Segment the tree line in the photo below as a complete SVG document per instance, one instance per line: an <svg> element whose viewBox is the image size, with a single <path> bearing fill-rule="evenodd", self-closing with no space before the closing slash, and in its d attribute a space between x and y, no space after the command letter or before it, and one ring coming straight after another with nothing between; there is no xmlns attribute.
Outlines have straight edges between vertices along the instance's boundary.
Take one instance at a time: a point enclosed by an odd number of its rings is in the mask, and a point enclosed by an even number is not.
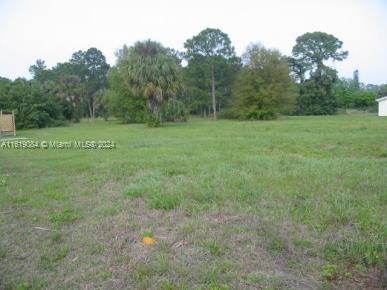
<svg viewBox="0 0 387 290"><path fill-rule="evenodd" d="M159 126L166 121L186 121L188 114L246 120L267 120L276 118L280 114L320 115L334 114L340 109L369 109L375 107L375 97L387 94L387 84L379 86L362 84L359 80L359 74L356 70L352 79L339 78L336 70L326 64L336 61L343 61L348 55L347 51L342 50L342 41L332 35L322 32L305 33L297 38L291 56L286 56L276 49L265 48L260 42L249 45L242 56L237 55L228 35L218 29L207 28L184 42L185 52L180 52L152 40L140 41L131 46L124 46L116 52L117 62L111 68L101 51L96 48L75 52L67 62L59 63L51 68L47 68L44 61L39 59L29 69L32 75L31 81L20 77L13 81L0 77L0 110L15 110L17 128L26 128L56 126L78 121L82 118L115 117L124 122L145 122L152 126Z"/></svg>

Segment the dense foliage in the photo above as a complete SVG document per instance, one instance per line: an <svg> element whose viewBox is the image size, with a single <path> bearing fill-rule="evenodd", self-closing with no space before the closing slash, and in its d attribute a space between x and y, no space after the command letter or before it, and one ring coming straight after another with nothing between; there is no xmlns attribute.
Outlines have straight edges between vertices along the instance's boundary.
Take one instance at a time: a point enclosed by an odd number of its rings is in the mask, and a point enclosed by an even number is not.
<svg viewBox="0 0 387 290"><path fill-rule="evenodd" d="M118 67L113 67L110 71L108 77L110 89L106 90L105 95L105 100L108 110L109 115L114 116L124 123L140 123L146 121L146 100L142 96L136 95L126 81L124 81L123 74Z"/></svg>
<svg viewBox="0 0 387 290"><path fill-rule="evenodd" d="M379 86L361 83L358 69L351 79L338 78L337 71L325 64L334 61L343 61L348 55L347 51L342 50L343 43L335 36L322 32L306 33L297 38L290 57L286 57L274 49L268 49L258 44L250 45L241 59L236 54L229 36L219 29L207 28L184 42L185 52L178 52L151 40L135 43L132 47L125 46L116 52L117 60L116 66L110 67L101 51L96 48L75 52L67 62L59 63L51 68L47 68L44 61L39 59L29 69L32 76L31 80L22 79L10 80L0 77L0 110L15 111L17 128L27 128L63 125L67 122L77 122L82 118L115 117L125 123L146 122L152 126L158 126L164 121L186 121L189 114L217 117L247 119L273 119L279 114L294 114L313 115L334 114L338 109L375 110L376 106L375 98L387 95L387 84Z"/></svg>
<svg viewBox="0 0 387 290"><path fill-rule="evenodd" d="M14 111L16 118L16 124L17 128L40 128L50 126L56 126L64 124L66 117L65 113L68 109L67 104L65 103L56 96L49 87L42 85L35 81L28 81L24 79L17 79L13 82L6 79L0 79L0 109L6 111Z"/></svg>
<svg viewBox="0 0 387 290"><path fill-rule="evenodd" d="M55 126L62 125L69 121L78 121L83 117L95 118L97 116L102 116L104 111L102 99L102 93L107 85L106 75L109 67L101 51L95 48L91 48L86 51L79 51L73 54L72 58L68 62L60 63L48 70L44 61L39 59L36 63L29 68L32 75L33 79L29 81L21 78L11 81L4 78L0 79L0 110L14 111L16 115L16 122L17 128L27 128Z"/></svg>
<svg viewBox="0 0 387 290"><path fill-rule="evenodd" d="M80 79L84 89L83 94L84 103L87 107L89 117L94 119L97 115L97 112L101 107L102 94L107 85L107 74L109 67L102 52L95 48L91 48L86 51L79 51L74 53L69 63L75 67L75 73Z"/></svg>
<svg viewBox="0 0 387 290"><path fill-rule="evenodd" d="M163 103L162 110L162 117L164 121L175 122L183 122L187 121L188 117L188 113L185 106L183 102L175 99L169 99L169 100Z"/></svg>
<svg viewBox="0 0 387 290"><path fill-rule="evenodd" d="M231 87L234 79L240 67L240 59L236 56L235 51L227 34L217 29L207 28L186 41L184 45L186 49L184 56L188 63L185 69L185 79L187 86L187 91L186 98L192 111L196 113L201 113L206 114L208 108L208 115L211 111L215 120L217 116L217 113L220 109L221 105L227 106L231 98ZM211 100L207 97L211 93Z"/></svg>
<svg viewBox="0 0 387 290"><path fill-rule="evenodd" d="M244 66L238 75L234 85L233 92L235 99L232 108L228 110L236 117L242 119L251 119L260 120L275 119L277 112L282 112L291 106L294 96L291 91L292 85L292 80L289 74L289 69L287 61L277 50L267 49L259 44L249 46L243 56Z"/></svg>
<svg viewBox="0 0 387 290"><path fill-rule="evenodd" d="M129 47L124 46L117 54L117 73L124 83L126 83L136 96L141 96L145 98L148 110L147 119L148 125L153 126L159 126L163 121L162 106L165 101L171 98L175 98L181 87L181 74L179 61L170 49L164 47L159 43L150 40L142 42L137 42L133 47Z"/></svg>
<svg viewBox="0 0 387 290"><path fill-rule="evenodd" d="M300 92L298 100L298 111L300 114L315 115L332 114L336 112L337 104L333 88L337 78L337 71L324 64L324 61L343 61L347 56L349 52L340 50L343 43L334 36L323 32L314 32L312 33L305 33L296 39L296 44L293 48L290 63L293 70L300 83L299 84Z"/></svg>
<svg viewBox="0 0 387 290"><path fill-rule="evenodd" d="M369 85L367 86L363 84L356 81L355 77L352 79L346 79L344 78L337 80L336 84L334 89L338 107L345 109L375 110L377 104L374 100L379 96L383 96L387 95L387 92L383 91L386 85L379 86L381 87Z"/></svg>

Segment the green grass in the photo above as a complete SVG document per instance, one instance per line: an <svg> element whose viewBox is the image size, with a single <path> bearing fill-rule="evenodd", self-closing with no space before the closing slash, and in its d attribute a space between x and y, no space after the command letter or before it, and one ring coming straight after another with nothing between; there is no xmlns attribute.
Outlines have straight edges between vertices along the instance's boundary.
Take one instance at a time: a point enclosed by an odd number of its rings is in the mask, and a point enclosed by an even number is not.
<svg viewBox="0 0 387 290"><path fill-rule="evenodd" d="M110 121L83 122L66 127L19 131L18 136L37 141L113 140L117 146L113 150L42 149L26 150L0 149L0 288L15 288L34 285L38 288L121 288L173 289L296 288L303 284L312 287L349 287L355 283L366 289L370 285L380 285L382 272L386 264L387 142L387 119L369 115L353 116L285 117L275 121L251 122L193 119L186 123L167 124L164 128L148 128L141 124L125 125ZM158 243L153 246L143 245L142 238L149 230Z"/></svg>

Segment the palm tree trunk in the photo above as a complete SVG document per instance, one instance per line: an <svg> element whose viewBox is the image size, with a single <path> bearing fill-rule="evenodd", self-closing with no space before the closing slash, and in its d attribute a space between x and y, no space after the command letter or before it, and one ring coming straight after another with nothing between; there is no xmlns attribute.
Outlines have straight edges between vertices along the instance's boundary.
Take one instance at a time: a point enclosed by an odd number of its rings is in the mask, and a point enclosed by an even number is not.
<svg viewBox="0 0 387 290"><path fill-rule="evenodd" d="M153 98L149 98L151 99L148 99L148 107L152 115L152 116L155 120L161 124L161 121L160 108L159 104L157 100Z"/></svg>

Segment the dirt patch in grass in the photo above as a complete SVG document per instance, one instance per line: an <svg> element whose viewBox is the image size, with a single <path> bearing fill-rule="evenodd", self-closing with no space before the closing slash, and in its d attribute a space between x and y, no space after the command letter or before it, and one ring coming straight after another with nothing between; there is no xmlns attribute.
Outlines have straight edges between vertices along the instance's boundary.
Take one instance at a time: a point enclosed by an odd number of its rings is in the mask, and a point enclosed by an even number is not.
<svg viewBox="0 0 387 290"><path fill-rule="evenodd" d="M313 253L313 243L307 239L306 229L298 227L288 222L279 227L271 225L260 217L224 206L188 215L182 209L168 210L151 209L146 201L140 198L126 198L121 201L121 210L106 216L94 216L78 220L54 230L38 230L23 219L31 213L27 211L21 217L5 216L1 228L1 288L14 287L22 283L35 288L55 287L91 289L95 288L114 289L130 288L135 289L179 289L184 288L189 289L197 287L221 289L260 289L267 288L314 289L327 285L331 287L347 288L353 285L378 288L382 286L381 273L375 270L360 276L360 271L347 277L342 273L333 281L327 281L320 275L324 262ZM151 232L157 243L152 246L145 245L142 241L143 234ZM300 238L296 242L289 238L296 230Z"/></svg>

